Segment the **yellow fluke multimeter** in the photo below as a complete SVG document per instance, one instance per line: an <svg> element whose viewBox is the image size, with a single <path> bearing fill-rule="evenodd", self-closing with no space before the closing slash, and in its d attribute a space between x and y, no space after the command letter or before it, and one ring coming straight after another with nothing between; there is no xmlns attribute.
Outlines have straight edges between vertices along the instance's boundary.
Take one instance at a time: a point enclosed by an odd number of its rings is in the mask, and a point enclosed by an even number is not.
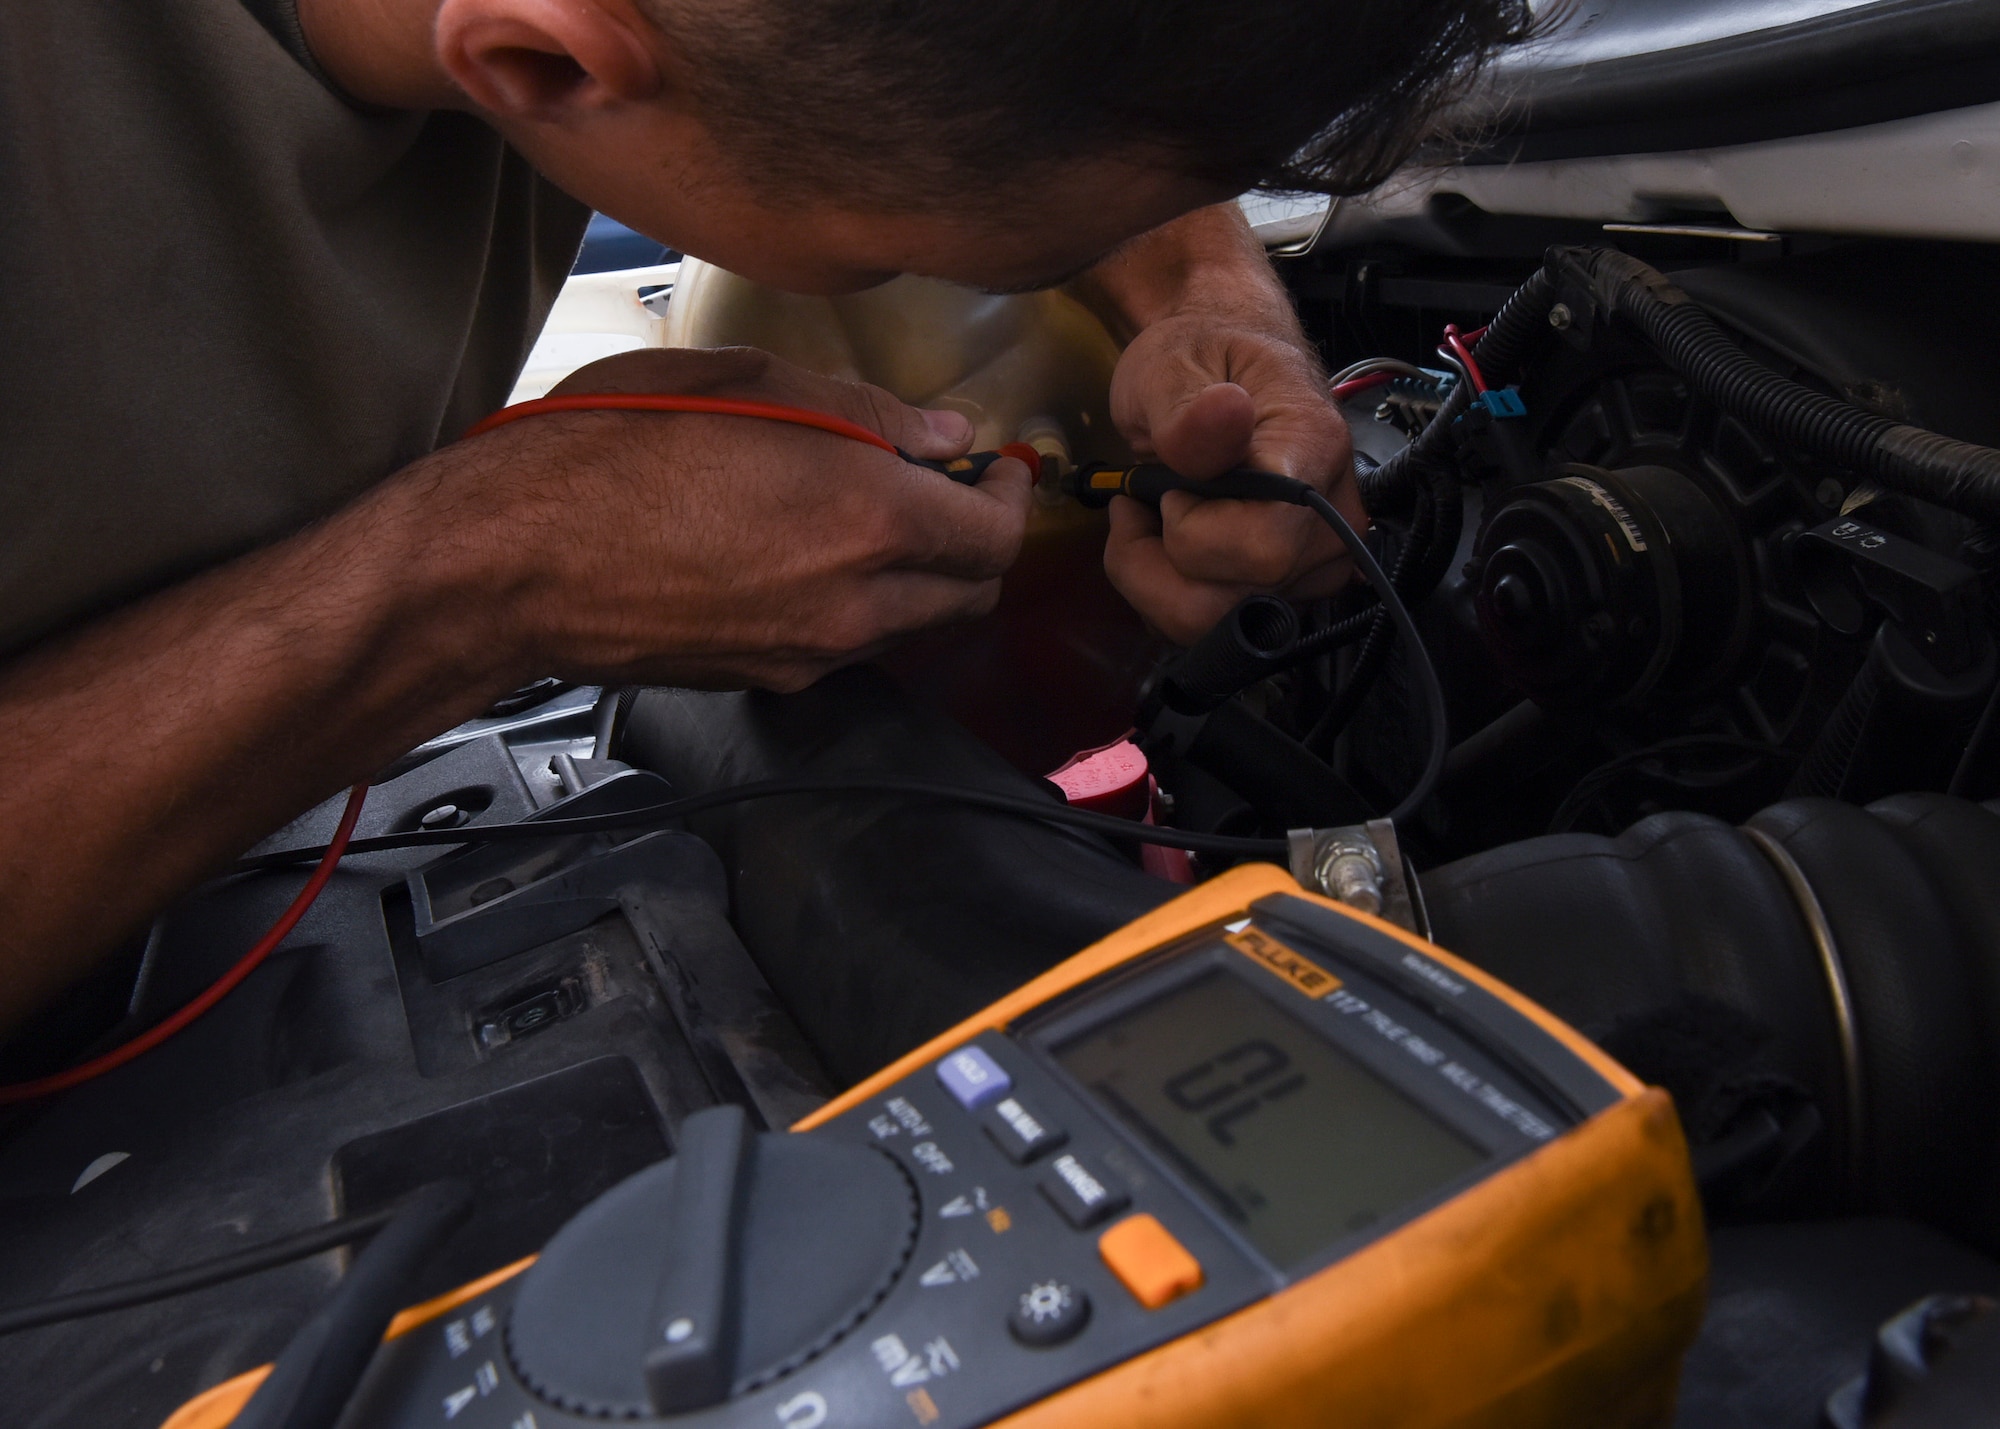
<svg viewBox="0 0 2000 1429"><path fill-rule="evenodd" d="M384 1429L573 1429L615 1421L791 1429L1067 1429L1071 1426L1640 1426L1669 1419L1680 1359L1699 1322L1707 1263L1699 1206L1673 1108L1561 1022L1470 966L1388 924L1304 893L1281 871L1257 865L1227 873L1111 936L856 1088L785 1135L754 1135L733 1108L689 1119L674 1158L634 1175L571 1220L539 1257L400 1317L342 1424ZM219 1429L256 1385L254 1372L185 1405L168 1429Z"/></svg>

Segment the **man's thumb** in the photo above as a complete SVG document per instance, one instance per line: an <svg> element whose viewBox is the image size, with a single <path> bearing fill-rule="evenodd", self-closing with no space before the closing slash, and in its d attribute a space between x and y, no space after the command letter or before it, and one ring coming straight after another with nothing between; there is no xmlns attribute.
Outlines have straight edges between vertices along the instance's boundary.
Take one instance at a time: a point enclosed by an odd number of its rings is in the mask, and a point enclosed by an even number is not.
<svg viewBox="0 0 2000 1429"><path fill-rule="evenodd" d="M1213 477L1247 460L1256 424L1255 402L1244 388L1230 381L1206 385L1175 406L1152 433L1154 448L1165 463L1185 475L1200 478Z"/></svg>

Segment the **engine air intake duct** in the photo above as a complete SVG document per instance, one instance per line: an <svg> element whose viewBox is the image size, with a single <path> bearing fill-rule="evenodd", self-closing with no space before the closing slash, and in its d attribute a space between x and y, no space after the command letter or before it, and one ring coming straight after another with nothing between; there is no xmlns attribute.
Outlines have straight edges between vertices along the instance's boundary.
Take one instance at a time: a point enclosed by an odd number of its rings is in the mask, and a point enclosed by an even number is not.
<svg viewBox="0 0 2000 1429"><path fill-rule="evenodd" d="M1698 1161L1717 1171L1710 1209L1762 1217L1889 1211L1920 1218L1992 1252L2000 1251L2000 880L2000 808L1935 794L1903 794L1863 808L1816 797L1767 807L1739 829L1705 816L1671 812L1646 819L1616 838L1571 834L1524 840L1432 870L1421 880L1435 938L1535 998L1675 1096Z"/></svg>

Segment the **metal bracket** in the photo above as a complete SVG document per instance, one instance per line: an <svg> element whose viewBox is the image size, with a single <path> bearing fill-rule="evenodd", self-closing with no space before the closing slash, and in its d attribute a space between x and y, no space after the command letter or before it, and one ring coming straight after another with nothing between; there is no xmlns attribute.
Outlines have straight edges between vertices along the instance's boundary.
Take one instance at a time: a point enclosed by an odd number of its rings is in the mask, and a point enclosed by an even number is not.
<svg viewBox="0 0 2000 1429"><path fill-rule="evenodd" d="M1303 828L1288 831L1290 873L1301 886L1429 938L1429 925L1419 885L1404 860L1393 822L1383 818L1360 824L1323 829Z"/></svg>
<svg viewBox="0 0 2000 1429"><path fill-rule="evenodd" d="M1864 633L1872 609L1882 612L1937 671L1949 677L1979 665L1985 636L1979 614L1983 589L1977 572L1970 566L1850 516L1840 516L1796 536L1792 560L1814 610L1829 627L1846 636Z"/></svg>
<svg viewBox="0 0 2000 1429"><path fill-rule="evenodd" d="M439 982L575 931L616 908L618 887L651 861L664 833L638 830L469 846L407 873L416 942L432 980ZM672 786L655 774L618 766L617 771L537 812L533 820L618 813L671 799Z"/></svg>

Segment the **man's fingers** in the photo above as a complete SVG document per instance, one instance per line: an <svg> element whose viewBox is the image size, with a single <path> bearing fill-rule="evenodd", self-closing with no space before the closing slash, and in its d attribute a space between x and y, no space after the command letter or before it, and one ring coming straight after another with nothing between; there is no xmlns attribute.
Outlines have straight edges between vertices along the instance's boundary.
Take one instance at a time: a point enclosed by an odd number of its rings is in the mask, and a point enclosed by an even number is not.
<svg viewBox="0 0 2000 1429"><path fill-rule="evenodd" d="M962 622L988 614L998 602L1001 589L1000 579L968 580L922 571L891 571L879 576L875 596L875 620L883 635L876 649L884 648L895 639L940 625Z"/></svg>
<svg viewBox="0 0 2000 1429"><path fill-rule="evenodd" d="M1226 354L1210 351L1202 343L1161 342L1159 334L1142 333L1121 357L1112 377L1111 408L1114 422L1137 446L1188 476L1210 477L1244 461L1258 418L1254 397L1242 385L1226 379Z"/></svg>
<svg viewBox="0 0 2000 1429"><path fill-rule="evenodd" d="M1233 382L1208 382L1193 389L1150 427L1152 444L1163 463L1191 477L1211 477L1246 462L1257 425L1256 404L1248 391Z"/></svg>
<svg viewBox="0 0 2000 1429"><path fill-rule="evenodd" d="M961 413L947 409L914 409L925 425L921 434L913 434L912 441L902 443L905 450L923 458L949 460L970 451L974 429L971 420Z"/></svg>
<svg viewBox="0 0 2000 1429"><path fill-rule="evenodd" d="M965 454L970 447L973 431L971 421L959 413L947 410L921 410L903 403L886 390L871 384L840 382L801 372L806 390L800 395L799 404L832 412L876 432L912 455L929 460L947 460Z"/></svg>
<svg viewBox="0 0 2000 1429"><path fill-rule="evenodd" d="M1313 569L1338 561L1346 554L1338 537L1315 514L1301 507L1237 501L1204 501L1188 493L1169 493L1162 510L1167 519L1164 537L1165 552L1176 570L1191 580L1244 584L1274 590L1282 589Z"/></svg>
<svg viewBox="0 0 2000 1429"><path fill-rule="evenodd" d="M1328 551L1320 551L1321 538L1313 538L1311 555L1298 561L1290 533L1212 527L1213 543L1194 561L1176 546L1197 526L1187 515L1232 518L1232 524L1303 515L1292 508L1268 508L1233 502L1204 505L1186 494L1169 493L1167 504L1186 506L1163 524L1161 516L1136 502L1122 500L1112 503L1104 566L1114 586L1171 640L1186 646L1202 636L1249 593L1275 592L1298 601L1334 595L1346 582L1352 569L1336 538L1318 522ZM1270 563L1248 578L1243 571L1261 560ZM1210 575L1192 575L1190 566L1214 573Z"/></svg>
<svg viewBox="0 0 2000 1429"><path fill-rule="evenodd" d="M1251 590L1235 583L1215 584L1191 581L1176 570L1162 542L1159 516L1138 503L1122 500L1113 502L1104 560L1107 575L1121 595L1142 611L1161 633L1179 645L1189 645L1208 631Z"/></svg>
<svg viewBox="0 0 2000 1429"><path fill-rule="evenodd" d="M975 487L964 486L943 475L920 468L906 468L908 476L893 499L901 537L901 555L893 564L898 569L980 581L995 579L1012 566L1019 554L1031 501L1032 478L1026 465L1013 457L993 462Z"/></svg>
<svg viewBox="0 0 2000 1429"><path fill-rule="evenodd" d="M959 412L941 409L923 410L908 405L880 386L829 378L762 353L766 364L755 395L841 416L880 435L911 454L927 460L948 460L969 451L973 430L971 421Z"/></svg>

